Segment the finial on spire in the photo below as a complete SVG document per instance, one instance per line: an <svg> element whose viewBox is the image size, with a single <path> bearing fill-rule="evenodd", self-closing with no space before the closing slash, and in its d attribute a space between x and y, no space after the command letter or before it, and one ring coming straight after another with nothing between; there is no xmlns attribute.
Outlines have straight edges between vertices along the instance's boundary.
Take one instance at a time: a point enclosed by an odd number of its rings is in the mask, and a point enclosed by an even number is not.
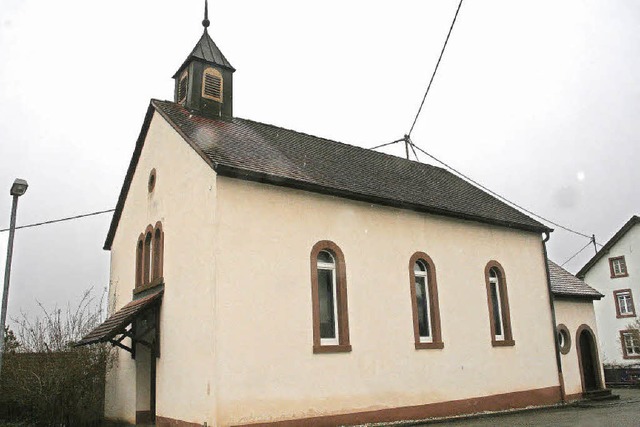
<svg viewBox="0 0 640 427"><path fill-rule="evenodd" d="M210 22L208 18L208 2L209 1L205 0L205 8L204 19L202 22L202 24L206 31L207 26L208 28L210 24Z"/></svg>

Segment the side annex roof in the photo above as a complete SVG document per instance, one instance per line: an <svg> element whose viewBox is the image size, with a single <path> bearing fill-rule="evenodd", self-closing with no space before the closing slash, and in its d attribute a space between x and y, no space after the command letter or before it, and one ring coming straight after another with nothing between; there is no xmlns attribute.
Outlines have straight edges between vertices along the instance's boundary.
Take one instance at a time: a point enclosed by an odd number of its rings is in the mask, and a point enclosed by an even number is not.
<svg viewBox="0 0 640 427"><path fill-rule="evenodd" d="M592 300L597 299L601 299L604 295L588 285L583 281L579 279L552 261L548 259L551 287L551 289L554 297L562 297L586 299Z"/></svg>
<svg viewBox="0 0 640 427"><path fill-rule="evenodd" d="M239 118L216 119L199 116L172 102L152 100L133 154L104 246L106 250L110 249L133 175L154 111L159 113L183 138L219 175L299 189L377 204L535 232L551 232L551 229L444 169L378 152L274 126Z"/></svg>

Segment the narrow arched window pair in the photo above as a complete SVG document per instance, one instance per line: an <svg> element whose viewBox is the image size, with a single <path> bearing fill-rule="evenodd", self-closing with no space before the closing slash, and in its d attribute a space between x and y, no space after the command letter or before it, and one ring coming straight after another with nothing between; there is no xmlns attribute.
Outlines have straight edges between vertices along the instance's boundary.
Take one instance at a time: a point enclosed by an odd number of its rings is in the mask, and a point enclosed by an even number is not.
<svg viewBox="0 0 640 427"><path fill-rule="evenodd" d="M342 352L351 351L349 336L347 295L345 261L343 253L337 245L330 241L319 241L311 250L311 266L312 298L313 304L313 353L336 352Z"/></svg>
<svg viewBox="0 0 640 427"><path fill-rule="evenodd" d="M415 349L440 349L444 347L442 339L435 265L429 256L425 253L421 252L417 252L411 258L409 264L410 288L412 306L414 335Z"/></svg>
<svg viewBox="0 0 640 427"><path fill-rule="evenodd" d="M492 344L494 346L511 346L515 345L513 338L510 319L509 301L508 301L506 276L502 267L497 261L490 261L485 268L485 274L487 298L488 305Z"/></svg>
<svg viewBox="0 0 640 427"><path fill-rule="evenodd" d="M138 237L136 252L136 277L135 284L136 288L147 285L158 284L162 282L163 278L163 258L164 236L161 223L157 222L154 228L150 224L145 231Z"/></svg>

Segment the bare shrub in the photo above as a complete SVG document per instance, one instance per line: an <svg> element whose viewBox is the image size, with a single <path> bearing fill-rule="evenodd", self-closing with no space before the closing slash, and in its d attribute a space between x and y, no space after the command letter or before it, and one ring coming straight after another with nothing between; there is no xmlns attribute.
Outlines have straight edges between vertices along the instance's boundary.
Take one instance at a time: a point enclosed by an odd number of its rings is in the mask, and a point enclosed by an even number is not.
<svg viewBox="0 0 640 427"><path fill-rule="evenodd" d="M35 425L50 426L74 426L99 425L103 417L105 371L114 358L109 345L95 345L83 347L74 347L75 343L99 324L103 319L102 299L96 301L89 289L83 295L77 306L68 305L65 311L57 308L48 311L40 302L41 315L31 318L23 313L21 318L13 320L17 323L16 336L19 345L15 353L5 355L1 393L21 409L23 419Z"/></svg>

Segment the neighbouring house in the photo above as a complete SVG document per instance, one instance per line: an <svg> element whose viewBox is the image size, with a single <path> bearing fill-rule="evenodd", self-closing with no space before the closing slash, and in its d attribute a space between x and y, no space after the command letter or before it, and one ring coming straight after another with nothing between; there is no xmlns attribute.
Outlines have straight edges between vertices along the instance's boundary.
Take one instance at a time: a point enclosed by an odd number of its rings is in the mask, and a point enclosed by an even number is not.
<svg viewBox="0 0 640 427"><path fill-rule="evenodd" d="M561 267L549 260L549 268L551 287L553 295L555 311L557 338L562 361L562 373L567 400L579 399L584 393L604 389L602 366L599 359L596 318L594 307L594 301L599 301L603 295Z"/></svg>
<svg viewBox="0 0 640 427"><path fill-rule="evenodd" d="M638 332L638 313L634 298L640 294L640 216L634 215L576 274L607 297L595 303L596 317L599 332L602 361L606 366L628 366L640 363L640 336Z"/></svg>
<svg viewBox="0 0 640 427"><path fill-rule="evenodd" d="M282 425L331 425L427 418L558 403L566 399L545 250L550 229L444 169L233 116L233 68L206 31L175 74L175 100L150 102L104 245L111 252L110 317L79 344L109 342L118 347L118 361L106 376L106 417L127 422L177 426ZM560 303L563 323L581 337L580 324L595 332L587 304L570 298ZM571 394L578 393L576 368L571 368ZM595 350L593 331L585 338Z"/></svg>

